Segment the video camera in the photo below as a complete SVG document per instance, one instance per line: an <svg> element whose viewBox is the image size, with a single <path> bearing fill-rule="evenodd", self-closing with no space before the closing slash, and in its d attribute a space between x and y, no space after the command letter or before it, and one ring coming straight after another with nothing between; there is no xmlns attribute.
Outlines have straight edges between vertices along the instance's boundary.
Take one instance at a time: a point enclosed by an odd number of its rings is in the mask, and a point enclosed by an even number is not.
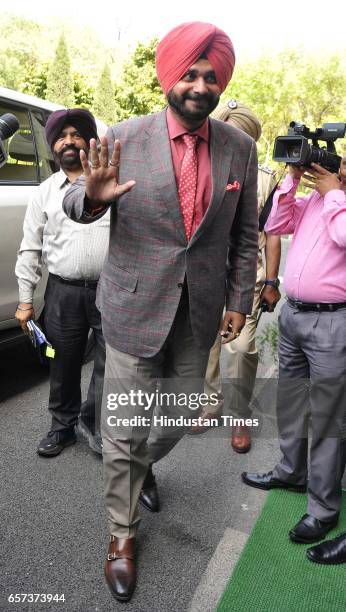
<svg viewBox="0 0 346 612"><path fill-rule="evenodd" d="M274 161L303 166L310 167L312 162L316 163L331 172L338 173L340 167L341 157L337 155L334 143L337 139L345 137L346 127L346 123L327 123L323 124L322 128L317 128L314 133L304 124L292 121L288 130L288 135L277 137L274 144L273 159ZM327 143L327 147L320 147L318 143L319 139ZM312 145L308 143L308 139L312 139Z"/></svg>
<svg viewBox="0 0 346 612"><path fill-rule="evenodd" d="M13 135L19 128L19 123L17 119L12 113L7 113L0 116L0 168L6 164L7 157L7 153L5 149L2 141L7 139Z"/></svg>

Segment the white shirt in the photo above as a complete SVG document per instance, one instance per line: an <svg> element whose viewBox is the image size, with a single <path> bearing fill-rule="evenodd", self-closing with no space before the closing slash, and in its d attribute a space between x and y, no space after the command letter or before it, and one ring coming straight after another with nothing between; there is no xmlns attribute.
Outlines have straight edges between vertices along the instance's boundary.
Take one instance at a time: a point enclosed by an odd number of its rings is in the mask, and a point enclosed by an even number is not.
<svg viewBox="0 0 346 612"><path fill-rule="evenodd" d="M64 172L60 170L42 183L29 202L24 221L23 231L24 235L20 247L15 271L19 287L19 301L25 303L31 303L36 286L41 277L42 264L46 265L50 273L72 280L98 280L108 250L110 217L110 210L103 217L91 224L81 224L73 221L63 212L62 203L65 194L71 185Z"/></svg>

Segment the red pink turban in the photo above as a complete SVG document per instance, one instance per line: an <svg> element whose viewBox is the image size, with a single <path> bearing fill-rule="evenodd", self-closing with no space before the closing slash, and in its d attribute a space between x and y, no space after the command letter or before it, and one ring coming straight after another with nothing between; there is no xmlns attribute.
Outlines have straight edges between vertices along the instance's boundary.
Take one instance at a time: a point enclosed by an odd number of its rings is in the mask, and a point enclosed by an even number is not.
<svg viewBox="0 0 346 612"><path fill-rule="evenodd" d="M223 93L233 73L235 62L235 55L232 43L227 34L212 24L200 22L188 22L178 26L169 32L158 44L156 55L156 68L159 81L166 96L193 64L199 59L202 54L207 58L215 71L217 82Z"/></svg>

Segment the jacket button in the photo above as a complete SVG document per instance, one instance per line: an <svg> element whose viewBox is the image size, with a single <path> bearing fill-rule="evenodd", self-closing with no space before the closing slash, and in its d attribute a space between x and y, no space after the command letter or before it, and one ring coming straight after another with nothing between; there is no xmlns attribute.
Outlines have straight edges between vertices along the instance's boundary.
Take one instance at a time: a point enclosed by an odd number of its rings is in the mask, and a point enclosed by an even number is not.
<svg viewBox="0 0 346 612"><path fill-rule="evenodd" d="M183 283L178 283L177 286L178 288L182 288L183 287Z"/></svg>

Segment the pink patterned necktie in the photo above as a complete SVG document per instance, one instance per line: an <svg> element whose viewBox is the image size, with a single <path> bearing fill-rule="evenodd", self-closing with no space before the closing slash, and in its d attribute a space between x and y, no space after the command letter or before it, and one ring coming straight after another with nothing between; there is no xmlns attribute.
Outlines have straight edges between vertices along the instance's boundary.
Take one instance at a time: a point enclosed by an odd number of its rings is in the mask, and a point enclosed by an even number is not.
<svg viewBox="0 0 346 612"><path fill-rule="evenodd" d="M197 135L183 134L182 138L186 146L185 154L182 162L178 193L179 197L181 210L184 222L186 236L188 241L189 241L191 237L196 195L197 179L197 157L196 153Z"/></svg>

